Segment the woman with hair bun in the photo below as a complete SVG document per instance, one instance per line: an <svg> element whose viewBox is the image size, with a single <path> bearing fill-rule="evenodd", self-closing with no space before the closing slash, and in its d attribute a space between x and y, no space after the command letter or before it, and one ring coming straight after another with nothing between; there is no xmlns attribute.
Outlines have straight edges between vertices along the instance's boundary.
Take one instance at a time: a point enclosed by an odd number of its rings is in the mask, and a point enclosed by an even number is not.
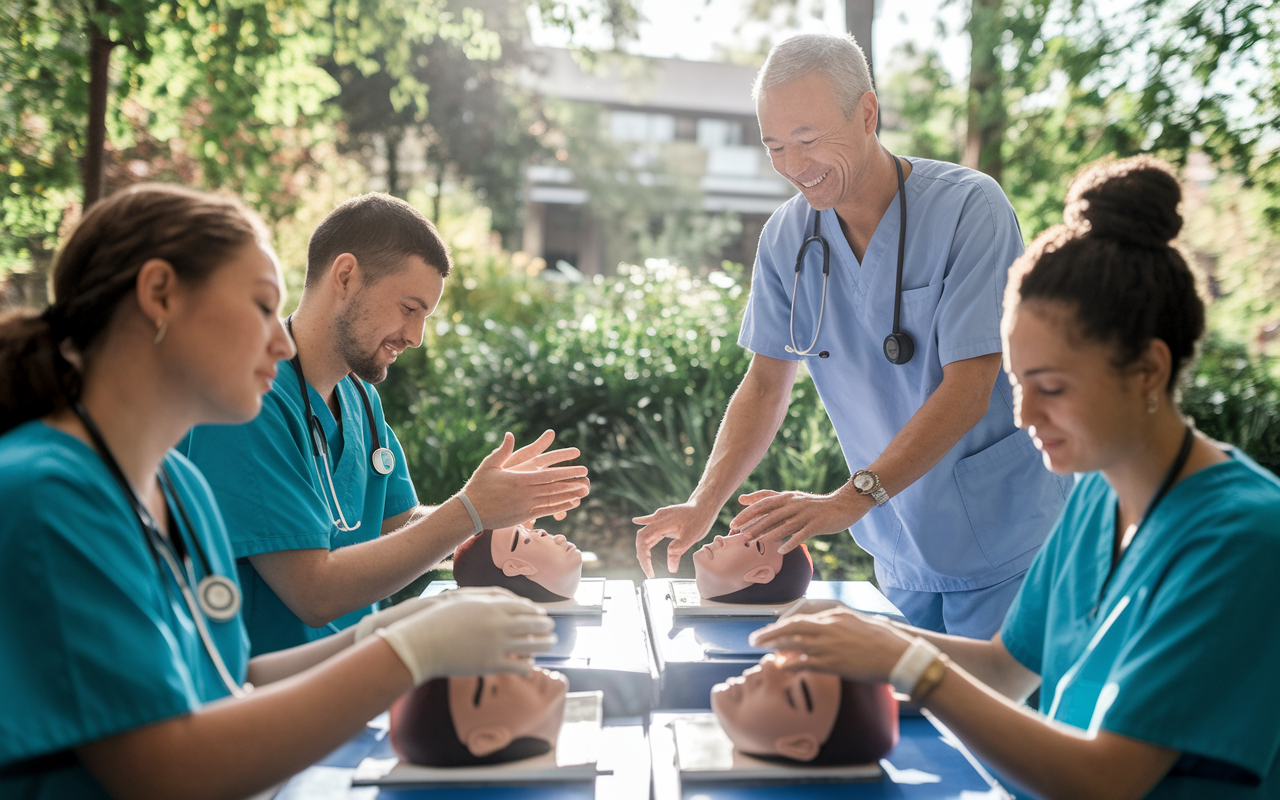
<svg viewBox="0 0 1280 800"><path fill-rule="evenodd" d="M171 448L195 424L243 422L256 416L280 361L294 351L278 316L284 285L262 222L236 201L176 187L143 184L95 203L60 249L53 272L54 304L42 314L25 308L0 317L0 618L0 796L30 798L244 797L272 786L331 752L401 694L431 677L530 670L531 656L554 642L552 620L529 602L493 589L401 604L323 641L253 659L238 608L239 591L230 543L209 487L194 466Z"/></svg>
<svg viewBox="0 0 1280 800"><path fill-rule="evenodd" d="M1016 414L1054 472L1081 474L1058 523L1036 558L1000 632L990 641L963 640L871 619L844 609L792 616L758 632L756 643L779 650L788 668L828 671L859 681L889 681L943 720L981 758L1034 796L1048 798L1280 798L1280 686L1275 677L1280 654L1280 481L1239 451L1204 438L1179 414L1175 388L1204 329L1204 307L1191 269L1173 241L1181 228L1179 183L1168 164L1144 156L1093 165L1072 184L1062 224L1042 234L1013 266L1005 299L1005 358L1017 398ZM1018 705L1039 688L1039 715Z"/></svg>

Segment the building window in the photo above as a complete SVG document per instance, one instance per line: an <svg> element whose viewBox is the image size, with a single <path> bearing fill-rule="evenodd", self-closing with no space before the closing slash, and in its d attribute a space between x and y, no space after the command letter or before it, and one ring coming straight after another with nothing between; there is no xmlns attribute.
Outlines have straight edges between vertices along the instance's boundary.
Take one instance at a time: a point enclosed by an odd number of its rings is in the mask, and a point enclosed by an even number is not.
<svg viewBox="0 0 1280 800"><path fill-rule="evenodd" d="M619 141L650 142L669 142L675 139L676 120L674 116L666 114L616 110L610 113L610 130L612 138Z"/></svg>
<svg viewBox="0 0 1280 800"><path fill-rule="evenodd" d="M738 146L742 144L743 136L742 123L735 121L710 118L699 118L697 122L697 129L696 140L698 145L707 148L712 148L730 146Z"/></svg>

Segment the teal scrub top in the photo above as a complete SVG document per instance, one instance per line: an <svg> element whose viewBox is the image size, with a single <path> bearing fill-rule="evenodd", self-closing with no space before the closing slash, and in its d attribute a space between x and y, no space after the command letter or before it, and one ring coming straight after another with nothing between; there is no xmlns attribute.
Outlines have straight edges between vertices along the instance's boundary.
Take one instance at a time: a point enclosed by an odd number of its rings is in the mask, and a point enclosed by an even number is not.
<svg viewBox="0 0 1280 800"><path fill-rule="evenodd" d="M1135 536L1098 604L1109 567L1116 522L1116 494L1100 473L1081 476L1057 526L1029 571L1001 632L1005 647L1016 660L1042 677L1040 711L1059 721L1087 731L1105 730L1183 752L1181 759L1149 796L1153 798L1280 798L1280 672L1280 480L1241 453L1233 450L1230 461L1201 470L1175 485Z"/></svg>
<svg viewBox="0 0 1280 800"><path fill-rule="evenodd" d="M197 465L213 489L230 535L245 593L243 612L254 655L276 651L320 639L356 623L374 607L359 608L318 629L310 627L292 612L255 570L247 557L269 552L300 549L334 549L378 538L383 521L416 507L417 500L400 443L385 421L379 396L372 385L365 383L380 442L396 456L394 470L384 477L373 470L370 458L373 449L370 422L352 377L337 383L341 425L315 389L308 385L311 405L327 437L334 488L347 524L360 526L354 531L340 531L334 522L338 518L322 463L314 458L296 373L290 360L279 361L277 377L257 418L247 424L232 426L197 426L177 448Z"/></svg>
<svg viewBox="0 0 1280 800"><path fill-rule="evenodd" d="M73 748L197 709L228 694L200 640L178 586L167 569L158 565L126 496L96 452L77 439L34 420L0 436L0 504L6 521L0 529L0 718L0 796L31 798L106 798L106 792L68 752ZM235 578L234 561L223 523L208 486L188 460L171 450L163 462L194 531L177 522L187 542L198 536L215 572ZM243 684L248 664L248 638L239 616L226 622L208 621L209 630L232 676ZM193 559L198 580L204 574L198 557Z"/></svg>
<svg viewBox="0 0 1280 800"><path fill-rule="evenodd" d="M900 218L898 195L887 207L859 263L843 234L834 210L822 210L820 230L831 248L822 326L813 352L828 351L829 358L803 357L787 352L793 338L801 350L812 342L822 305L823 285L821 247L811 244L796 288L796 259L804 239L812 233L814 211L799 193L773 213L762 233L738 344L758 354L781 360L804 360L826 409L851 472L870 465L940 385L946 364L1001 352L1000 320L1007 269L1024 250L1016 216L1000 188L989 176L957 165L912 157L912 171L904 185L908 214L901 301L901 328L915 340L915 356L903 365L888 362L882 344L893 328ZM1002 370L994 383L985 415L933 468L882 507L872 509L851 530L858 544L874 556L880 585L919 592L971 591L991 586L1023 573L1054 524L1072 483L1047 471L1029 436L1015 427L1010 383ZM1003 616L973 624L995 631Z"/></svg>

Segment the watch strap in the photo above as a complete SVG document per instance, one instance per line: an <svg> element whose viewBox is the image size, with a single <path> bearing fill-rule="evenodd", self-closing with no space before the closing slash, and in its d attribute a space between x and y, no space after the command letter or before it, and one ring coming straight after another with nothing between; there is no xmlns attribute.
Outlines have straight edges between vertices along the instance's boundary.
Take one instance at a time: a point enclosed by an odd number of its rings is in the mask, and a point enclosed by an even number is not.
<svg viewBox="0 0 1280 800"><path fill-rule="evenodd" d="M922 637L916 637L894 666L889 675L889 682L898 694L914 700L918 686L922 683L922 679L933 664L940 663L941 650Z"/></svg>

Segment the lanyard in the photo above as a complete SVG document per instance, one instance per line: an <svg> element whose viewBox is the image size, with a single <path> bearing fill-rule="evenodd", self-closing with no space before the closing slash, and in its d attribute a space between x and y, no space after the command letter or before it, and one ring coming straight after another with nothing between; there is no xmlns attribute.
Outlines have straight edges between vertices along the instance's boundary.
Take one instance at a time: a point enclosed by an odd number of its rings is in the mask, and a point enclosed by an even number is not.
<svg viewBox="0 0 1280 800"><path fill-rule="evenodd" d="M1114 544L1112 550L1111 566L1100 590L1097 602L1091 610L1089 616L1094 618L1101 606L1110 583L1121 562L1129 551L1146 521L1150 518L1156 507L1172 488L1177 477L1188 461L1194 439L1192 428L1187 425L1180 449L1173 463L1140 518L1130 539L1129 545L1116 557ZM1117 498L1116 509L1116 516L1119 517L1119 501Z"/></svg>

